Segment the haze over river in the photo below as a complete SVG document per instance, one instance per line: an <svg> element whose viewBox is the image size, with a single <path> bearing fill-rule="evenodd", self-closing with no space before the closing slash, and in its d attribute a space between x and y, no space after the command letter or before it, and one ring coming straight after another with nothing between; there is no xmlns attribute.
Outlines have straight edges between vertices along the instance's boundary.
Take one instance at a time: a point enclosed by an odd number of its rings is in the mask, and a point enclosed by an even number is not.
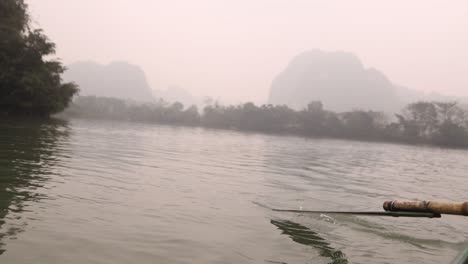
<svg viewBox="0 0 468 264"><path fill-rule="evenodd" d="M363 210L380 211L385 200L410 199L467 201L468 151L430 147L282 136L209 129L100 121L72 120L67 122L32 123L2 122L0 128L0 263L296 263L449 263L468 242L468 217L444 216L440 219L367 217L328 215L307 215L273 212L256 203L282 208L320 210Z"/></svg>

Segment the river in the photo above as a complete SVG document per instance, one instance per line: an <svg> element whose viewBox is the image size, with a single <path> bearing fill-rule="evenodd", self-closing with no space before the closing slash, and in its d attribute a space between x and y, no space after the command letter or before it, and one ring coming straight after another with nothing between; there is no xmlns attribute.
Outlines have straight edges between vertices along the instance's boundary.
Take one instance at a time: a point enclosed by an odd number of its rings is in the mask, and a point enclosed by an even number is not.
<svg viewBox="0 0 468 264"><path fill-rule="evenodd" d="M210 129L118 122L77 120L68 121L34 122L1 122L0 127L0 263L11 263L300 263L449 263L468 242L468 217L444 216L440 219L368 217L364 216L310 215L273 212L257 204L283 208L321 210L365 210L380 211L384 200L404 199L467 201L468 151L430 147L270 135Z"/></svg>

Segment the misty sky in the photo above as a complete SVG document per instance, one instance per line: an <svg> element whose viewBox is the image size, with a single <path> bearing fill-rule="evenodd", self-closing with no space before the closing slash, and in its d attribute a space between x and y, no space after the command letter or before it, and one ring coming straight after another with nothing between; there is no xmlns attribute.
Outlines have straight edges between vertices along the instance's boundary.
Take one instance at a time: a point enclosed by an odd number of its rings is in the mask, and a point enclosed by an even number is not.
<svg viewBox="0 0 468 264"><path fill-rule="evenodd" d="M316 48L331 51L343 50L355 53L367 67L373 66L386 74L394 83L404 85L416 90L433 91L451 95L468 95L468 2L464 0L457 1L407 0L380 1L370 0L185 0L26 0L29 4L36 25L42 27L47 35L57 44L57 55L66 64L76 61L93 60L102 63L118 60L124 60L141 66L147 75L149 83L154 89L164 89L169 85L178 85L198 96L207 95L220 98L225 102L232 102L252 100L259 103L265 102L272 79L285 68L292 57L303 51Z"/></svg>

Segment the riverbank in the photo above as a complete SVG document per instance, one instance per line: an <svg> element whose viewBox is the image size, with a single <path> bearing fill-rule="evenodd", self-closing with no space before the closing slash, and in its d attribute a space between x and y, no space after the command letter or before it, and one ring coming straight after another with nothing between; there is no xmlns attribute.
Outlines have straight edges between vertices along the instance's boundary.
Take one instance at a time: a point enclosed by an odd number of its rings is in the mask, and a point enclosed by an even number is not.
<svg viewBox="0 0 468 264"><path fill-rule="evenodd" d="M388 142L408 144L419 144L459 148L468 148L468 112L453 102L417 102L408 105L393 117L382 112L359 110L337 113L324 109L321 102L312 102L304 109L299 111L283 106L265 105L257 106L252 103L227 106L216 104L206 105L201 112L196 106L185 107L179 102L170 104L163 101L152 103L136 103L114 98L90 97L78 97L69 109L58 115L63 118L76 117L94 119L132 121L151 123L202 127L242 131L249 131L273 134L284 134L311 137L344 139L377 142Z"/></svg>

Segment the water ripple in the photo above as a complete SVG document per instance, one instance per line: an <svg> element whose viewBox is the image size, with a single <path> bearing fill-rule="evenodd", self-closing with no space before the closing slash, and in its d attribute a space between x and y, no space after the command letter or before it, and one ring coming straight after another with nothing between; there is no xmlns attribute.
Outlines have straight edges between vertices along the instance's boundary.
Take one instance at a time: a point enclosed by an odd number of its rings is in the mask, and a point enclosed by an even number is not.
<svg viewBox="0 0 468 264"><path fill-rule="evenodd" d="M465 200L468 151L337 140L311 139L193 128L74 120L70 122L33 123L9 122L0 125L0 261L30 264L32 260L60 263L304 263L408 263L447 263L468 240L468 223L459 217L445 217L438 220L392 219L380 217L312 216L273 213L250 202L261 201L276 207L336 210L380 210L382 201L392 199L426 199Z"/></svg>

